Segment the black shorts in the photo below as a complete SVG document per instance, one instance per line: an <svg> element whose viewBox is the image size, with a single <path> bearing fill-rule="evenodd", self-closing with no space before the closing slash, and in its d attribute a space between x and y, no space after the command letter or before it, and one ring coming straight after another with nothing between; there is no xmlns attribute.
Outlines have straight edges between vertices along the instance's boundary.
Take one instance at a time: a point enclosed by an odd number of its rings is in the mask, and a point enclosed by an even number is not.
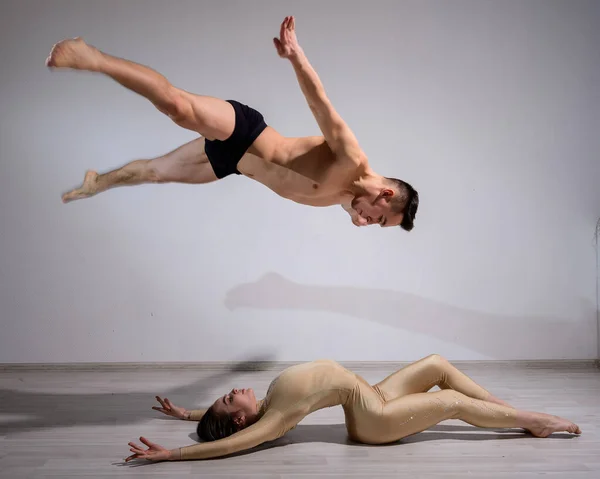
<svg viewBox="0 0 600 479"><path fill-rule="evenodd" d="M235 125L234 130L230 137L224 141L218 140L205 140L205 151L216 176L220 179L232 174L241 174L237 168L238 163L251 145L267 126L262 114L250 107L234 100L227 100L233 107L235 111Z"/></svg>

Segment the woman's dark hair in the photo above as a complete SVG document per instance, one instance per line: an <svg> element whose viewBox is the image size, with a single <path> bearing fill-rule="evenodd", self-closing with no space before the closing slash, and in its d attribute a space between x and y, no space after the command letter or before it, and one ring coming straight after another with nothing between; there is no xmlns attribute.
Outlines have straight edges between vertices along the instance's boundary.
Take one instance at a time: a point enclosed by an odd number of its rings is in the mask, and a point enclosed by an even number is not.
<svg viewBox="0 0 600 479"><path fill-rule="evenodd" d="M403 219L400 225L400 227L407 231L413 230L415 217L419 206L419 194L409 183L395 178L387 178L396 190L398 194L392 200L392 210L398 213L403 213Z"/></svg>
<svg viewBox="0 0 600 479"><path fill-rule="evenodd" d="M238 427L234 422L232 416L228 414L222 415L216 414L213 407L211 406L202 417L197 426L197 435L204 441L213 441L227 437L238 431Z"/></svg>

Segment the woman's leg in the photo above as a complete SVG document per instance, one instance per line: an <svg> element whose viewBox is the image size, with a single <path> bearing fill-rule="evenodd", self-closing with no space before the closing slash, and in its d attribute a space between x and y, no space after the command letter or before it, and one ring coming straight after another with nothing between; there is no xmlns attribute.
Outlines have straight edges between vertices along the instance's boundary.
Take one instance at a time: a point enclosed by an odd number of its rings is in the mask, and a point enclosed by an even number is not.
<svg viewBox="0 0 600 479"><path fill-rule="evenodd" d="M380 415L369 420L365 416L361 422L364 431L358 430L358 434L373 443L384 443L396 441L402 438L425 430L447 419L458 419L475 426L486 428L525 428L538 437L545 437L555 432L564 431L576 434L582 433L577 425L565 419L545 414L522 411L470 397L450 389L435 392L410 394L390 401L385 404Z"/></svg>
<svg viewBox="0 0 600 479"><path fill-rule="evenodd" d="M83 185L64 194L62 198L64 203L84 198L88 198L111 188L123 186L130 186L151 183L166 183L173 182L193 184L200 184L212 182L218 180L204 151L204 138L198 138L181 146L165 155L152 159L135 160L118 169L102 174L91 170L86 172Z"/></svg>
<svg viewBox="0 0 600 479"><path fill-rule="evenodd" d="M426 357L392 374L373 387L379 390L387 401L406 395L417 393L425 393L436 385L441 389L453 389L469 397L486 401L510 407L509 404L497 398L455 367L449 361L438 355L434 354Z"/></svg>
<svg viewBox="0 0 600 479"><path fill-rule="evenodd" d="M167 115L179 126L199 133L208 139L226 140L232 133L235 126L235 114L233 108L228 102L214 97L195 95L173 86L165 77L149 67L107 54L87 44L80 37L64 40L54 45L46 61L47 67L78 69L105 74L125 87L146 98L160 111Z"/></svg>

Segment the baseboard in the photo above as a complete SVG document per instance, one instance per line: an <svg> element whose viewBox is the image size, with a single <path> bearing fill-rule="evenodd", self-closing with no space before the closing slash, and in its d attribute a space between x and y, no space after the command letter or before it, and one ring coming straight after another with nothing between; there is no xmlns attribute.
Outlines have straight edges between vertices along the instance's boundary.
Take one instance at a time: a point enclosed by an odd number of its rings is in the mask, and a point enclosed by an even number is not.
<svg viewBox="0 0 600 479"><path fill-rule="evenodd" d="M0 371L119 371L142 370L203 370L240 372L245 371L261 371L280 370L306 361L251 361L245 362L211 361L203 362L125 362L33 363L0 363ZM463 368L483 366L490 367L541 369L579 369L600 368L600 360L596 359L570 360L562 360L552 359L545 360L451 360L452 363ZM340 364L352 370L359 369L369 369L396 368L408 365L412 361L346 361L339 360Z"/></svg>

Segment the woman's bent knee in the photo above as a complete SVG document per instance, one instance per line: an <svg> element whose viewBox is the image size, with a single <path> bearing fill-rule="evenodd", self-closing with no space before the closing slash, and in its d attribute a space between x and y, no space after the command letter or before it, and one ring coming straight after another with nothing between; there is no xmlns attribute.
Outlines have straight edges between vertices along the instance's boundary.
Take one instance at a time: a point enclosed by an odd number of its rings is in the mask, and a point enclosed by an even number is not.
<svg viewBox="0 0 600 479"><path fill-rule="evenodd" d="M448 363L446 362L448 362L445 358L438 354L432 354L423 359L431 363L438 364Z"/></svg>

